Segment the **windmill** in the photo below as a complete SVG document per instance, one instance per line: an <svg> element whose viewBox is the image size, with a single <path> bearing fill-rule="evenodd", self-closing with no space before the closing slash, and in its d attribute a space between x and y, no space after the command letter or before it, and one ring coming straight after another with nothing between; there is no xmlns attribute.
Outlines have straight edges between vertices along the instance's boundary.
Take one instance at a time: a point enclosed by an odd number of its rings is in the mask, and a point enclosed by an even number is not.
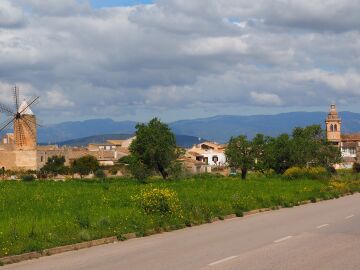
<svg viewBox="0 0 360 270"><path fill-rule="evenodd" d="M39 126L36 121L36 117L29 107L35 105L39 101L39 97L32 97L29 99L23 101L20 105L19 94L19 88L15 86L12 90L12 92L14 103L14 109L11 109L11 107L4 104L0 103L0 111L9 117L0 125L0 132L1 132L13 126L15 143L15 150L32 150L36 149L37 141L37 136L36 127Z"/></svg>

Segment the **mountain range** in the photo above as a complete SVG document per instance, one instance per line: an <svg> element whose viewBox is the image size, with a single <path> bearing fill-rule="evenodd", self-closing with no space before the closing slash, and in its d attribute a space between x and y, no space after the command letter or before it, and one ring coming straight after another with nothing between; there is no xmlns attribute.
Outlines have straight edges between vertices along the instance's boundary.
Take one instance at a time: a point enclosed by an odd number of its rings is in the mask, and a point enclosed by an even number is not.
<svg viewBox="0 0 360 270"><path fill-rule="evenodd" d="M290 133L294 127L302 127L314 124L319 124L323 126L327 115L325 112L292 112L273 115L259 115L245 116L227 115L205 118L189 120L184 120L168 123L173 132L178 135L187 135L191 137L182 137L186 145L188 139L193 142L203 138L221 143L227 142L231 136L236 136L242 134L252 137L257 133L261 133L271 136L276 136L282 133ZM41 143L59 143L86 137L97 136L97 138L88 138L89 143L102 138L115 138L134 133L137 122L131 121L115 121L111 119L93 119L91 120L72 122L64 122L59 124L47 125L38 129L38 141ZM346 112L338 113L342 119L342 133L360 132L360 113Z"/></svg>

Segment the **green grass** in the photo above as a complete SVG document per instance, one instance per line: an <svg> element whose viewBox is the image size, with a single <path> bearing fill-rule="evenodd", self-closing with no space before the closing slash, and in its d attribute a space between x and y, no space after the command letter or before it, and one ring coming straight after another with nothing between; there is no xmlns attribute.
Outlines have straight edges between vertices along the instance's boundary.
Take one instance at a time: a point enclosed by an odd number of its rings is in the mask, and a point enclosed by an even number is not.
<svg viewBox="0 0 360 270"><path fill-rule="evenodd" d="M152 232L177 229L192 224L199 224L210 221L214 217L222 218L226 215L236 213L240 216L245 211L260 208L269 208L279 206L290 207L304 200L327 199L337 197L346 192L360 190L360 181L349 179L341 181L341 176L335 184L328 181L308 180L304 179L291 181L274 178L258 178L242 181L236 178L223 178L208 176L169 182L155 181L150 184L142 184L132 180L119 179L105 182L99 181L74 181L60 182L46 181L24 182L6 181L0 183L0 257L32 251L39 251L47 248L116 235L120 238L125 233L134 232L138 235L146 235ZM169 188L176 191L180 200L183 213L181 217L173 217L157 215L148 215L132 201L131 197L138 194L140 190L150 186L161 188Z"/></svg>

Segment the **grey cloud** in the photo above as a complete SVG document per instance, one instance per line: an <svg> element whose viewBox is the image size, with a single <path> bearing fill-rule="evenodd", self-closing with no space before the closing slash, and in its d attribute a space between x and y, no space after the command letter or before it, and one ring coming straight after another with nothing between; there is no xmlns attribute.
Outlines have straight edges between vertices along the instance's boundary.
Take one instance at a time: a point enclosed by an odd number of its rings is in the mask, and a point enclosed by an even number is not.
<svg viewBox="0 0 360 270"><path fill-rule="evenodd" d="M22 9L14 5L9 1L5 0L2 0L2 2L0 5L0 29L3 28L17 28L22 26L25 24L25 20L24 15Z"/></svg>
<svg viewBox="0 0 360 270"><path fill-rule="evenodd" d="M68 16L84 14L91 14L91 8L88 1L82 0L45 0L47 1L41 0L12 0L21 5L31 14L35 14L43 16L62 16L60 17Z"/></svg>

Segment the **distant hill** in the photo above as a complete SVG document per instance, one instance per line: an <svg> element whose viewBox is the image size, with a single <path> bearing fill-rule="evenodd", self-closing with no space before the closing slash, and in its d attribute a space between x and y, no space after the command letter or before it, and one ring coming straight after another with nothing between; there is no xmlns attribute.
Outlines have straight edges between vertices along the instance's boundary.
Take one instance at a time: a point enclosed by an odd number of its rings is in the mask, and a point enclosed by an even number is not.
<svg viewBox="0 0 360 270"><path fill-rule="evenodd" d="M90 120L71 122L64 122L59 124L49 125L42 127L38 128L38 141L41 143L53 144L52 143L65 141L98 135L107 134L133 134L135 131L135 125L138 123L131 121L125 121L117 122L111 119L94 119Z"/></svg>
<svg viewBox="0 0 360 270"><path fill-rule="evenodd" d="M308 125L317 124L321 125L325 128L325 119L328 113L320 112L293 112L274 115L235 116L219 116L208 118L189 120L184 120L171 123L170 126L175 133L182 134L189 134L201 137L205 137L212 140L220 142L227 142L231 136L242 134L252 137L258 133L262 133L271 136L276 136L282 133L290 133L294 127L303 127ZM342 131L345 133L356 132L360 132L360 113L343 112L339 114L342 119Z"/></svg>
<svg viewBox="0 0 360 270"><path fill-rule="evenodd" d="M56 142L57 145L62 146L86 146L90 143L104 143L108 140L122 140L127 139L133 136L132 134L101 134L103 135L98 135L81 138L60 142ZM176 142L178 146L186 148L202 142L206 140L202 139L201 139L197 137L185 135L175 135L176 137Z"/></svg>
<svg viewBox="0 0 360 270"><path fill-rule="evenodd" d="M294 127L301 126L301 127L313 124L319 124L323 126L327 113L323 112L292 112L273 115L235 116L218 116L207 118L188 120L184 120L168 123L175 134L187 135L196 137L205 138L222 143L227 142L230 137L242 134L252 137L257 133L261 133L271 136L276 136L282 133L290 133ZM136 122L130 121L122 121L118 122L110 119L94 119L92 120L73 122L66 122L59 124L42 127L38 131L38 138L40 143L47 143L62 142L96 135L107 136L101 134L134 134ZM356 132L360 132L360 113L341 112L340 115L342 119L344 133Z"/></svg>

